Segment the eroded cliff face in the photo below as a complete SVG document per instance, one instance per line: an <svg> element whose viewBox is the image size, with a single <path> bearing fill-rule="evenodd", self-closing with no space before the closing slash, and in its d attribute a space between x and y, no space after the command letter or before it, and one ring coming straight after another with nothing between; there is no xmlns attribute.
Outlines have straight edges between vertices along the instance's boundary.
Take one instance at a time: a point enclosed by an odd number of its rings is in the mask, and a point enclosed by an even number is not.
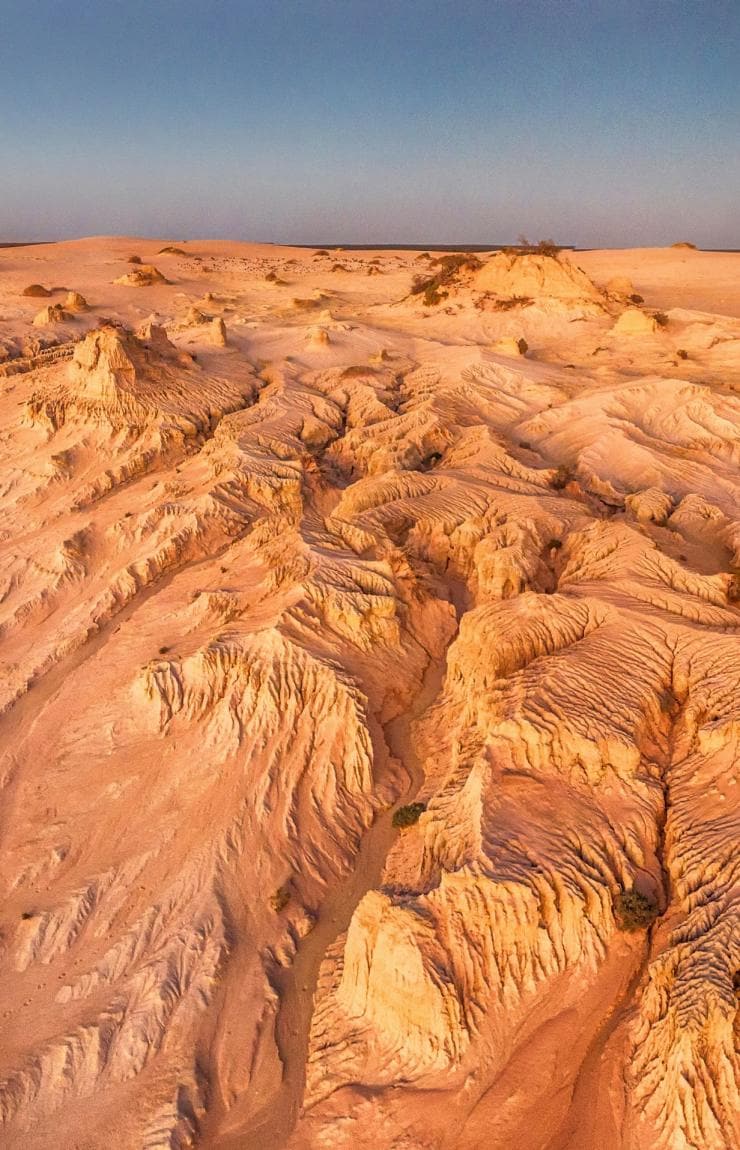
<svg viewBox="0 0 740 1150"><path fill-rule="evenodd" d="M407 292L414 256L384 255L368 288L367 257L349 256L340 291L328 257L248 253L211 258L205 297L202 268L173 255L146 303L119 303L128 286L74 280L90 303L45 360L18 359L2 380L0 626L5 669L1 687L3 1041L0 1045L0 1141L9 1147L236 1148L447 1150L731 1150L739 1141L737 997L740 965L738 786L740 651L740 321L681 311L645 335L614 332L627 303L551 257L493 257L432 310ZM527 356L494 350L519 332L530 345Z"/></svg>

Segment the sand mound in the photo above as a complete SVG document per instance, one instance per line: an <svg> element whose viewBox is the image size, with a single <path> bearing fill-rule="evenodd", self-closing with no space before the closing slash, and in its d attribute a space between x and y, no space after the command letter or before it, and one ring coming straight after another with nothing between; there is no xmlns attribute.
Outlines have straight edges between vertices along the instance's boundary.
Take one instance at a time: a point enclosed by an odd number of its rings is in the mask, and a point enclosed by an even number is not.
<svg viewBox="0 0 740 1150"><path fill-rule="evenodd" d="M48 305L35 315L32 322L34 326L44 326L62 322L69 318L63 307L57 303L53 305Z"/></svg>
<svg viewBox="0 0 740 1150"><path fill-rule="evenodd" d="M66 296L64 306L69 312L82 312L86 311L88 307L87 302L83 295L75 291L69 291Z"/></svg>
<svg viewBox="0 0 740 1150"><path fill-rule="evenodd" d="M635 290L632 282L630 278L625 276L616 276L610 278L606 284L606 290L612 294L629 296L634 294Z"/></svg>
<svg viewBox="0 0 740 1150"><path fill-rule="evenodd" d="M182 327L190 327L199 326L204 324L210 322L210 317L196 306L191 306L185 316L182 322Z"/></svg>
<svg viewBox="0 0 740 1150"><path fill-rule="evenodd" d="M514 254L498 252L488 260L480 270L474 274L472 282L477 290L491 293L505 298L524 297L579 302L586 300L595 302L602 301L602 293L584 272L563 255L558 257L539 254Z"/></svg>
<svg viewBox="0 0 740 1150"><path fill-rule="evenodd" d="M217 346L227 346L227 332L224 320L220 317L215 317L210 321L209 334L210 341Z"/></svg>
<svg viewBox="0 0 740 1150"><path fill-rule="evenodd" d="M653 317L637 308L629 308L619 316L612 329L616 333L624 335L639 335L650 334L658 330L658 325Z"/></svg>
<svg viewBox="0 0 740 1150"><path fill-rule="evenodd" d="M52 295L52 292L40 284L35 283L26 287L21 294L26 297L39 298L48 297Z"/></svg>
<svg viewBox="0 0 740 1150"><path fill-rule="evenodd" d="M328 346L331 342L328 331L323 327L313 326L307 329L305 338L307 343L313 347L323 347Z"/></svg>
<svg viewBox="0 0 740 1150"><path fill-rule="evenodd" d="M130 272L114 280L113 284L138 287L150 286L154 284L168 282L159 270L153 265L141 265Z"/></svg>

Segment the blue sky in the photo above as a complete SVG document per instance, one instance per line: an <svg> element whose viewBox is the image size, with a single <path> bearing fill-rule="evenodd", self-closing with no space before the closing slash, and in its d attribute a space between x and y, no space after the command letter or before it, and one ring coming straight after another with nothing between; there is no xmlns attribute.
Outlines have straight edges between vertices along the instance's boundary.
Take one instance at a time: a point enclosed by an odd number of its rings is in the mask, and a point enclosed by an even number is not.
<svg viewBox="0 0 740 1150"><path fill-rule="evenodd" d="M260 0L0 0L0 238L10 240L97 234L222 237L290 242L508 242L521 233L584 245L664 244L684 237L706 247L740 247L740 4L731 0Z"/></svg>

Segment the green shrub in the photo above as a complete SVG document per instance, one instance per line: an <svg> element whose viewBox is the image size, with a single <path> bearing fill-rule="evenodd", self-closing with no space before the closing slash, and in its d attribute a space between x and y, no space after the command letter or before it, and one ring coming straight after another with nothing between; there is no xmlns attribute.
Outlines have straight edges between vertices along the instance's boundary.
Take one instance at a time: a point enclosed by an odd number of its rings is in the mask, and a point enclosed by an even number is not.
<svg viewBox="0 0 740 1150"><path fill-rule="evenodd" d="M417 823L421 815L426 810L426 803L417 801L400 807L394 813L392 819L392 825L397 828L407 828Z"/></svg>
<svg viewBox="0 0 740 1150"><path fill-rule="evenodd" d="M619 929L628 932L632 932L645 929L657 918L659 913L656 904L650 899L636 890L621 891L614 899L613 904L614 913Z"/></svg>

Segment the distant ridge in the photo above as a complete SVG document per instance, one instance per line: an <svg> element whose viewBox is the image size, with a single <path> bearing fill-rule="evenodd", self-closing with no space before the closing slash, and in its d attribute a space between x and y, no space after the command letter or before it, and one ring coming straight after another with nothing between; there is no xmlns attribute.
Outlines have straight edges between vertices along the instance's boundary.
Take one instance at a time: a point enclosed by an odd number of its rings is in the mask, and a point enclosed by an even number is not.
<svg viewBox="0 0 740 1150"><path fill-rule="evenodd" d="M470 251L492 252L520 246L513 244L437 244L433 243L423 244L383 243L373 244L318 243L314 244L279 244L275 246L288 246L306 249L311 248L334 250L339 249L347 251L380 250L430 251L447 251L451 252ZM573 245L562 245L557 246L566 250L576 250Z"/></svg>

